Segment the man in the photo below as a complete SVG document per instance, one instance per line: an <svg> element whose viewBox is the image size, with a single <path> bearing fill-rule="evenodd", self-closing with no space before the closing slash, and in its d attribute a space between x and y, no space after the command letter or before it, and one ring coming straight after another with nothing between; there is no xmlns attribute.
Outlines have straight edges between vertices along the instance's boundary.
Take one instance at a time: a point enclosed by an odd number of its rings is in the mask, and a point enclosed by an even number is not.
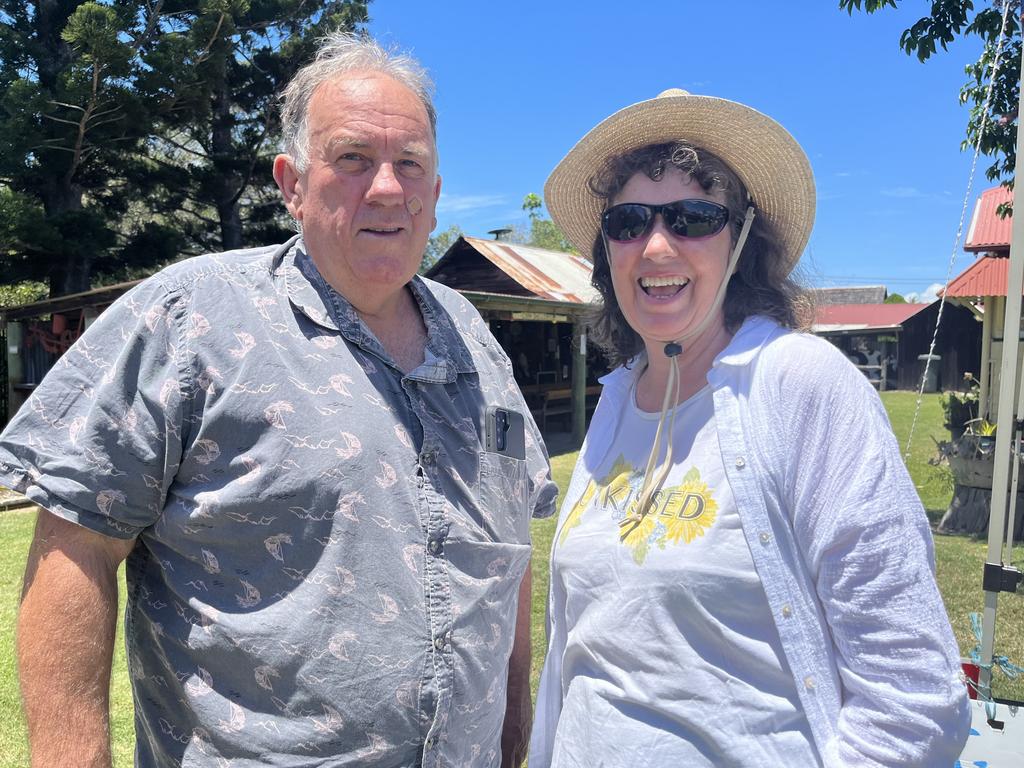
<svg viewBox="0 0 1024 768"><path fill-rule="evenodd" d="M514 764L529 738L529 515L551 513L555 492L536 426L526 417L525 460L509 454L517 435L484 449L487 420L527 414L506 358L473 308L454 292L415 277L441 189L428 84L418 65L358 39L338 34L287 87L283 114L286 153L275 159L274 176L303 235L282 246L201 257L177 264L140 285L112 306L62 359L0 438L0 480L43 506L26 573L17 643L34 766L109 765L107 694L117 606L116 568L127 557L127 642L136 709L137 765L428 766Z"/></svg>

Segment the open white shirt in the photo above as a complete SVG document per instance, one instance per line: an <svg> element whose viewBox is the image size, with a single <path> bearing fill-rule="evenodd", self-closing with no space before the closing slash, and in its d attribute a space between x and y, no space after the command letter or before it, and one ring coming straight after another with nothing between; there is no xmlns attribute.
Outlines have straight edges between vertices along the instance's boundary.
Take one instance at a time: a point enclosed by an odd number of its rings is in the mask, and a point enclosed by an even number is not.
<svg viewBox="0 0 1024 768"><path fill-rule="evenodd" d="M756 573L763 589L798 700L820 759L825 766L949 766L956 760L967 737L970 721L966 688L961 679L958 652L934 578L934 552L926 516L902 460L882 405L870 382L825 341L783 329L769 319L749 317L708 373L721 462ZM552 579L548 620L549 647L541 681L530 758L531 768L543 768L603 727L600 719L562 718L582 666L569 653L569 633L564 606L576 599L577 582L569 572ZM608 445L613 440L640 363L610 373L561 510L559 531L592 479L599 478ZM650 765L676 765L654 758Z"/></svg>
<svg viewBox="0 0 1024 768"><path fill-rule="evenodd" d="M658 424L658 414L641 412L629 397L599 470L572 505L556 535L550 577L558 587L552 609L565 624L567 638L561 666L567 683L558 731L580 734L579 738L557 738L551 763L554 768L593 766L631 768L638 766L815 765L818 761L766 597L754 567L719 452L711 389L705 388L675 409L673 464L649 514L633 522L647 458Z"/></svg>

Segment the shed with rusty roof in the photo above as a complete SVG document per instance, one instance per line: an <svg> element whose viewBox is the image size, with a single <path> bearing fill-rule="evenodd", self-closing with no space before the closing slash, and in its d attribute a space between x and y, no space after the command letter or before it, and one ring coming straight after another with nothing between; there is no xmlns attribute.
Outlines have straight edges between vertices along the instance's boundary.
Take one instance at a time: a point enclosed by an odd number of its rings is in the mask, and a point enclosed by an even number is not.
<svg viewBox="0 0 1024 768"><path fill-rule="evenodd" d="M575 438L582 439L586 413L593 410L599 390L596 378L608 369L601 354L585 341L587 317L599 295L590 282L592 266L589 260L574 253L555 251L495 239L490 240L462 235L424 275L459 291L473 302L512 361L514 373L543 430L556 417L569 416Z"/></svg>

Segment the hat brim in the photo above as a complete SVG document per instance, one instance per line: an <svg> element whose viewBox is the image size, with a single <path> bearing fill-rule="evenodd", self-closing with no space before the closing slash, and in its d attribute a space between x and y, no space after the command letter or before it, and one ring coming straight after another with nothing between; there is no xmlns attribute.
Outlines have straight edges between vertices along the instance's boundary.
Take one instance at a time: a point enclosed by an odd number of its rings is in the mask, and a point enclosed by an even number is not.
<svg viewBox="0 0 1024 768"><path fill-rule="evenodd" d="M552 172L545 185L545 202L552 219L582 254L589 254L598 234L605 203L590 190L589 181L613 157L649 145L683 140L713 153L729 165L747 187L758 216L768 221L780 243L787 273L793 269L807 244L815 216L816 195L812 170L805 153L792 136L774 120L742 104L714 97L685 94L659 97L626 107L600 122L574 146Z"/></svg>

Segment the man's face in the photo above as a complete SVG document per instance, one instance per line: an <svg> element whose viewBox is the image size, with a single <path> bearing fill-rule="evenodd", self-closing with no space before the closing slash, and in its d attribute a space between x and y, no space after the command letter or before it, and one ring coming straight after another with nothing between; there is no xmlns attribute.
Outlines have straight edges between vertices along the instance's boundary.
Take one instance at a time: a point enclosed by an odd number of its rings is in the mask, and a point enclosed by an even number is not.
<svg viewBox="0 0 1024 768"><path fill-rule="evenodd" d="M305 171L298 171L290 157L282 155L275 160L274 173L290 213L302 224L304 241L311 257L325 279L357 307L372 312L397 295L418 269L430 231L435 226L434 212L441 184L428 116L419 98L409 88L380 73L353 73L320 85L312 96L308 111L309 162Z"/></svg>

